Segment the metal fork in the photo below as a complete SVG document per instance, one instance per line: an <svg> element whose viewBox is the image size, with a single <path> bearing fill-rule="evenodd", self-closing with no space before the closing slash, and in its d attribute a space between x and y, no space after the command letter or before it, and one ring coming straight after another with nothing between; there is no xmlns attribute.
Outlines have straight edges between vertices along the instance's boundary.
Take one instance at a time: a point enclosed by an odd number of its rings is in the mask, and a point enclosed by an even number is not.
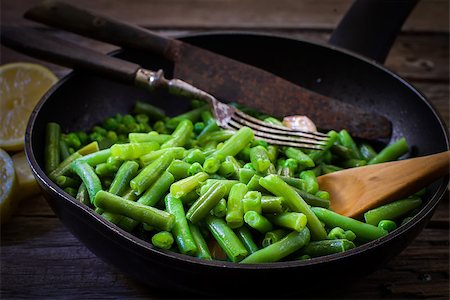
<svg viewBox="0 0 450 300"><path fill-rule="evenodd" d="M289 146L306 149L317 150L323 149L327 143L329 136L319 132L305 132L274 124L262 121L249 115L234 107L218 101L215 97L204 91L197 88L186 82L179 79L166 79L162 70L152 71L140 68L136 74L136 85L153 90L154 89L162 88L166 89L169 93L195 99L204 100L210 105L219 126L226 129L237 130L243 126L247 126L253 130L255 137L276 145Z"/></svg>

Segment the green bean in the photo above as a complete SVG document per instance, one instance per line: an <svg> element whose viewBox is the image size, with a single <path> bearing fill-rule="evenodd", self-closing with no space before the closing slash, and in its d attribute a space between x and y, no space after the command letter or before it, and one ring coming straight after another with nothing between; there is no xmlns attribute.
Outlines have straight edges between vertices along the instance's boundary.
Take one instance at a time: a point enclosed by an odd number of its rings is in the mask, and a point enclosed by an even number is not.
<svg viewBox="0 0 450 300"><path fill-rule="evenodd" d="M128 137L131 144L132 143L155 142L161 145L171 139L171 135L163 134L159 134L159 133L155 131L150 131L152 132L144 133L129 133Z"/></svg>
<svg viewBox="0 0 450 300"><path fill-rule="evenodd" d="M305 181L302 179L293 177L283 176L280 175L279 177L284 181L291 186L301 190L305 190Z"/></svg>
<svg viewBox="0 0 450 300"><path fill-rule="evenodd" d="M314 213L311 210L308 205L298 193L291 187L276 175L269 175L260 179L260 184L268 190L273 194L284 198L284 202L288 208L295 212L300 212L306 215L308 221L307 225L311 231L312 238L315 240L321 240L326 238L327 234L321 223Z"/></svg>
<svg viewBox="0 0 450 300"><path fill-rule="evenodd" d="M284 208L283 203L284 199L281 197L265 195L261 197L261 208L263 213L280 213L284 211Z"/></svg>
<svg viewBox="0 0 450 300"><path fill-rule="evenodd" d="M178 180L183 178L187 178L189 169L191 166L189 163L176 159L171 162L171 163L167 169L167 171L171 173L177 181Z"/></svg>
<svg viewBox="0 0 450 300"><path fill-rule="evenodd" d="M353 240L357 237L356 236L352 231L348 230L344 231L345 230L339 227L333 227L328 234L327 238L330 239L347 239L352 241Z"/></svg>
<svg viewBox="0 0 450 300"><path fill-rule="evenodd" d="M172 228L175 221L175 216L169 213L150 206L148 206L128 200L105 191L99 191L96 195L94 201L95 206L103 209L112 213L120 214L155 227L162 230L170 231Z"/></svg>
<svg viewBox="0 0 450 300"><path fill-rule="evenodd" d="M214 155L218 157L222 160L227 156L234 156L246 147L251 141L254 137L253 131L247 127L242 127L235 133L224 143L223 147L215 152Z"/></svg>
<svg viewBox="0 0 450 300"><path fill-rule="evenodd" d="M242 226L238 228L237 227L236 232L237 236L248 252L250 254L251 254L259 250L259 248L254 241L251 233L249 229L245 226Z"/></svg>
<svg viewBox="0 0 450 300"><path fill-rule="evenodd" d="M161 174L166 170L173 159L173 155L169 152L170 153L165 153L160 157L147 166L143 169L141 171L137 176L130 181L130 185L137 195L141 194L154 183Z"/></svg>
<svg viewBox="0 0 450 300"><path fill-rule="evenodd" d="M166 231L160 231L152 236L151 240L153 245L158 248L169 250L172 246L174 242L174 240L173 236L170 232Z"/></svg>
<svg viewBox="0 0 450 300"><path fill-rule="evenodd" d="M190 120L186 119L180 121L175 130L172 134L172 138L163 144L161 146L162 149L166 148L175 147L180 147L185 145L188 139L191 135L193 132L193 124Z"/></svg>
<svg viewBox="0 0 450 300"><path fill-rule="evenodd" d="M85 185L83 184L85 183L81 183L79 187L77 192L76 199L80 201L82 203L88 206L90 206L91 203L90 202L88 193Z"/></svg>
<svg viewBox="0 0 450 300"><path fill-rule="evenodd" d="M207 121L206 124L200 133L198 134L197 139L202 140L210 133L213 132L218 131L220 128L217 124L215 120L209 120L211 121Z"/></svg>
<svg viewBox="0 0 450 300"><path fill-rule="evenodd" d="M226 216L227 210L227 202L223 197L214 207L212 210L213 215L217 217L222 218Z"/></svg>
<svg viewBox="0 0 450 300"><path fill-rule="evenodd" d="M80 161L80 159L76 159L78 160L73 161L70 165L71 170L79 176L85 185L88 192L91 203L93 205L94 197L98 191L102 190L102 186L99 178L95 173L93 169L88 163L84 161Z"/></svg>
<svg viewBox="0 0 450 300"><path fill-rule="evenodd" d="M116 172L118 171L118 168L110 164L106 163L101 163L95 166L95 173L101 177L114 177Z"/></svg>
<svg viewBox="0 0 450 300"><path fill-rule="evenodd" d="M70 187L66 187L65 186L64 191L67 193L71 196L75 198L77 194L77 190L75 188L68 186Z"/></svg>
<svg viewBox="0 0 450 300"><path fill-rule="evenodd" d="M309 170L305 170L300 173L299 177L304 181L305 185L305 191L308 193L313 194L317 193L319 189L319 185L318 184L317 179L313 171Z"/></svg>
<svg viewBox="0 0 450 300"><path fill-rule="evenodd" d="M307 155L304 152L297 148L290 147L286 147L284 151L285 155L289 158L296 159L299 165L299 169L302 170L302 169L314 167L315 165L314 161Z"/></svg>
<svg viewBox="0 0 450 300"><path fill-rule="evenodd" d="M222 249L227 255L231 262L237 262L241 260L249 254L245 247L233 231L225 222L223 219L212 216L208 216L206 219L206 223L210 231L219 245Z"/></svg>
<svg viewBox="0 0 450 300"><path fill-rule="evenodd" d="M84 146L78 150L76 151L80 154L84 156L100 151L97 140L92 142Z"/></svg>
<svg viewBox="0 0 450 300"><path fill-rule="evenodd" d="M329 201L330 200L330 196L329 192L325 191L319 190L314 196L319 198L325 200ZM324 206L318 205L313 205L309 204L312 206L319 206L323 207ZM326 208L330 207L328 206L324 207Z"/></svg>
<svg viewBox="0 0 450 300"><path fill-rule="evenodd" d="M274 145L269 145L267 148L267 153L269 158L271 162L275 164L277 160L278 154L278 146Z"/></svg>
<svg viewBox="0 0 450 300"><path fill-rule="evenodd" d="M214 183L218 182L222 183L225 187L225 197L228 197L229 194L231 189L235 184L240 183L236 180L216 179L207 179L202 185L202 186L200 189L200 195L203 195Z"/></svg>
<svg viewBox="0 0 450 300"><path fill-rule="evenodd" d="M134 226L131 228L126 227L126 226L122 228L121 223L127 223L128 219L130 224L134 223L137 225L138 222L122 215L111 213L112 212L102 211L104 212L100 212L103 218L114 224L116 224L123 229L127 230L125 231L131 232L134 228ZM136 201L137 196L136 196L131 188L129 188L121 194L117 195L120 196L124 199L132 201Z"/></svg>
<svg viewBox="0 0 450 300"><path fill-rule="evenodd" d="M408 152L409 151L409 147L407 143L405 137L401 138L395 142L387 146L383 149L374 157L367 163L370 164L375 164L385 162L392 161L397 159Z"/></svg>
<svg viewBox="0 0 450 300"><path fill-rule="evenodd" d="M188 225L197 248L196 257L201 259L210 260L212 259L208 246L198 226L194 224L190 223Z"/></svg>
<svg viewBox="0 0 450 300"><path fill-rule="evenodd" d="M209 132L197 139L198 145L202 146L205 148L203 149L208 149L211 145L215 145L214 148L216 148L217 144L221 142L225 141L231 138L235 133L234 131L228 130L219 130L217 131Z"/></svg>
<svg viewBox="0 0 450 300"><path fill-rule="evenodd" d="M187 177L172 184L170 188L170 192L173 196L178 198L196 189L203 182L208 178L208 174L204 172L201 172L194 175Z"/></svg>
<svg viewBox="0 0 450 300"><path fill-rule="evenodd" d="M80 181L76 179L61 175L56 178L56 184L62 188L64 189L68 187L74 188L78 188L80 184Z"/></svg>
<svg viewBox="0 0 450 300"><path fill-rule="evenodd" d="M267 194L269 193L267 189L263 187L260 183L260 179L263 178L259 175L255 174L250 180L247 184L247 185L248 190L253 190L258 191L262 193Z"/></svg>
<svg viewBox="0 0 450 300"><path fill-rule="evenodd" d="M247 211L244 215L244 222L248 224L251 227L255 229L261 233L265 233L273 229L273 225L271 223L268 219L257 212L255 211Z"/></svg>
<svg viewBox="0 0 450 300"><path fill-rule="evenodd" d="M172 231L175 237L176 242L179 250L182 254L195 255L197 251L197 247L188 225L183 205L180 199L170 194L168 194L165 198L166 211L171 214L175 215L175 221L173 225Z"/></svg>
<svg viewBox="0 0 450 300"><path fill-rule="evenodd" d="M328 226L333 227L340 227L345 230L349 230L353 231L356 235L357 239L365 242L366 241L374 240L386 235L387 231L372 225L364 223L354 219L344 216L338 214L330 210L318 207L312 207L311 209L318 218Z"/></svg>
<svg viewBox="0 0 450 300"><path fill-rule="evenodd" d="M330 149L331 153L335 156L333 159L333 161L339 161L351 159L356 159L355 155L350 148L344 146L339 144L334 144Z"/></svg>
<svg viewBox="0 0 450 300"><path fill-rule="evenodd" d="M266 247L280 240L286 236L289 232L288 230L284 229L275 229L277 230L270 231L265 233L264 239L262 241L262 246L265 247Z"/></svg>
<svg viewBox="0 0 450 300"><path fill-rule="evenodd" d="M226 187L219 181L212 184L210 188L194 202L187 212L186 216L188 220L195 224L199 222L202 219L209 214L210 210L214 208L214 207L224 196L226 191Z"/></svg>
<svg viewBox="0 0 450 300"><path fill-rule="evenodd" d="M310 232L306 226L302 231L299 232L293 231L277 242L274 243L251 254L241 261L241 263L253 264L258 263L276 262L291 254L300 249L304 246L309 243L310 237Z"/></svg>
<svg viewBox="0 0 450 300"><path fill-rule="evenodd" d="M377 226L387 231L388 232L390 232L396 229L397 228L397 224L394 221L390 220L381 220L378 224Z"/></svg>
<svg viewBox="0 0 450 300"><path fill-rule="evenodd" d="M323 174L327 174L338 171L342 170L343 168L333 165L322 163L321 166L322 172Z"/></svg>
<svg viewBox="0 0 450 300"><path fill-rule="evenodd" d="M67 144L64 140L65 139L60 138L59 142L59 146L60 160L64 160L71 155L70 154L69 148Z"/></svg>
<svg viewBox="0 0 450 300"><path fill-rule="evenodd" d="M370 144L366 143L362 143L359 148L359 151L361 155L361 158L367 161L369 161L374 158L377 154L373 147Z"/></svg>
<svg viewBox="0 0 450 300"><path fill-rule="evenodd" d="M250 158L251 162L255 168L256 171L262 173L266 172L269 167L271 163L266 149L262 146L257 146L250 149Z"/></svg>
<svg viewBox="0 0 450 300"><path fill-rule="evenodd" d="M250 189L244 196L242 200L242 205L244 214L249 211L254 211L260 214L262 213L261 196L262 196L260 192L256 191L251 191Z"/></svg>
<svg viewBox="0 0 450 300"><path fill-rule="evenodd" d="M329 240L315 241L311 242L304 247L301 251L301 255L308 255L311 257L315 257L328 255L332 254L339 253L355 248L355 244L349 240L343 239L335 239L333 240Z"/></svg>
<svg viewBox="0 0 450 300"><path fill-rule="evenodd" d="M195 162L188 168L187 175L190 176L194 175L198 173L204 172L203 168L201 164L197 162Z"/></svg>
<svg viewBox="0 0 450 300"><path fill-rule="evenodd" d="M210 108L209 107L208 105L203 105L205 106L202 106L182 114L178 115L177 116L170 119L166 122L166 126L171 129L173 129L177 127L181 121L186 120L192 121L190 122L193 123L197 122L200 118L202 112Z"/></svg>
<svg viewBox="0 0 450 300"><path fill-rule="evenodd" d="M194 149L187 151L185 156L184 159L187 163L194 164L192 163L196 162L200 164L203 164L205 160L205 156L204 152L199 149Z"/></svg>
<svg viewBox="0 0 450 300"><path fill-rule="evenodd" d="M288 177L292 177L295 175L297 168L298 170L298 165L297 160L291 158L287 158L289 159L283 160L283 162L280 169L280 175L283 176Z"/></svg>
<svg viewBox="0 0 450 300"><path fill-rule="evenodd" d="M242 226L244 222L243 217L244 213L242 201L244 197L248 190L245 184L241 183L237 183L231 187L228 198L227 209L226 220L228 225L232 228L237 228Z"/></svg>
<svg viewBox="0 0 450 300"><path fill-rule="evenodd" d="M368 211L364 214L364 218L367 223L372 225L377 226L381 220L394 220L398 218L406 215L415 209L419 207L422 203L421 198L417 197L409 197L411 198L402 199L380 206L374 209Z"/></svg>
<svg viewBox="0 0 450 300"><path fill-rule="evenodd" d="M148 103L140 101L136 101L133 111L136 114L144 114L148 116L153 120L164 120L166 117L165 112L161 109Z"/></svg>
<svg viewBox="0 0 450 300"><path fill-rule="evenodd" d="M174 177L170 172L164 171L161 175L141 197L136 201L144 205L153 206L157 204L159 200L163 199L164 196L167 192L174 181Z"/></svg>
<svg viewBox="0 0 450 300"><path fill-rule="evenodd" d="M72 132L65 135L64 134L64 139L68 146L71 147L75 149L79 149L81 146L81 142L77 134L73 132ZM95 126L94 129L95 131Z"/></svg>
<svg viewBox="0 0 450 300"><path fill-rule="evenodd" d="M185 204L186 204L190 206L195 201L199 198L199 195L196 190L194 190L190 192L181 197L180 198L184 205Z"/></svg>
<svg viewBox="0 0 450 300"><path fill-rule="evenodd" d="M256 173L256 171L251 169L245 168L240 168L239 171L239 180L241 183L248 184L248 183L251 179Z"/></svg>
<svg viewBox="0 0 450 300"><path fill-rule="evenodd" d="M122 164L120 168L119 168L113 181L110 186L108 191L113 194L120 195L127 189L131 180L131 179L135 177L139 167L139 164L134 161L126 161L126 162Z"/></svg>
<svg viewBox="0 0 450 300"><path fill-rule="evenodd" d="M358 159L362 159L363 158L360 152L359 153L359 149L351 136L348 132L347 130L343 129L339 132L339 139L341 144L346 147L350 149L352 153L352 158Z"/></svg>
<svg viewBox="0 0 450 300"><path fill-rule="evenodd" d="M344 168L350 168L359 167L367 165L367 161L366 160L356 159L350 159L343 161L339 163L339 167L340 166Z"/></svg>
<svg viewBox="0 0 450 300"><path fill-rule="evenodd" d="M111 146L111 155L116 158L124 160L131 160L136 159L155 150L159 150L159 144L155 142L144 142L140 143L133 143L119 144L115 144Z"/></svg>
<svg viewBox="0 0 450 300"><path fill-rule="evenodd" d="M141 162L143 165L147 165L152 162L154 161L161 156L166 153L171 153L175 159L179 160L183 158L186 150L182 147L170 147L164 149L156 150L144 155L139 158Z"/></svg>
<svg viewBox="0 0 450 300"><path fill-rule="evenodd" d="M111 150L109 149L104 149L84 156L78 159L78 161L82 161L87 163L88 164L93 167L101 163L105 163L107 160L111 155Z"/></svg>
<svg viewBox="0 0 450 300"><path fill-rule="evenodd" d="M44 152L45 160L45 170L46 174L49 174L57 168L60 162L60 156L59 145L60 141L61 129L59 124L53 122L49 122L46 126L45 141L45 148Z"/></svg>
<svg viewBox="0 0 450 300"><path fill-rule="evenodd" d="M267 216L271 223L288 229L294 230L299 232L300 231L306 226L307 222L307 217L303 213L293 212L282 212L284 213L276 214L271 216Z"/></svg>

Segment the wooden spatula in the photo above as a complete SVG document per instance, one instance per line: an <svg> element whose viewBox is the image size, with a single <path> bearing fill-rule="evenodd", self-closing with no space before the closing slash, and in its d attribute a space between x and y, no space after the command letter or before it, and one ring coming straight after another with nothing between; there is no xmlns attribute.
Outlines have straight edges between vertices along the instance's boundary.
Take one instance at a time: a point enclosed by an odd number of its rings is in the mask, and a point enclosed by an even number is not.
<svg viewBox="0 0 450 300"><path fill-rule="evenodd" d="M450 150L437 154L392 162L383 163L348 169L331 173L318 177L319 186L330 193L330 209L342 215L353 217L359 216L366 211L370 209L384 204L390 201L411 195L441 177L449 174L449 166Z"/></svg>

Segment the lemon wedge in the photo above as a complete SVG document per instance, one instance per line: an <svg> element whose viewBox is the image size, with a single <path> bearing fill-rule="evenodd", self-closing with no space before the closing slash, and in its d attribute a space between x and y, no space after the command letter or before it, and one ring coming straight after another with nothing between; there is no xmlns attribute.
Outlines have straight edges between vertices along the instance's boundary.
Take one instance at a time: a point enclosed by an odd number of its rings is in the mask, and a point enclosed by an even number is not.
<svg viewBox="0 0 450 300"><path fill-rule="evenodd" d="M12 158L16 175L18 186L17 193L17 197L21 199L28 198L39 193L40 192L40 188L33 174L30 166L26 157L25 152L22 151L13 155Z"/></svg>
<svg viewBox="0 0 450 300"><path fill-rule="evenodd" d="M36 104L41 98L58 79L52 72L42 65L31 63L18 62L16 63L11 63L0 66L0 147L7 151L15 151L23 149L24 143L24 138L27 122Z"/></svg>
<svg viewBox="0 0 450 300"><path fill-rule="evenodd" d="M15 192L16 188L16 176L12 158L10 157L8 153L0 148L0 207L0 221L3 225L9 218L19 202L16 198Z"/></svg>

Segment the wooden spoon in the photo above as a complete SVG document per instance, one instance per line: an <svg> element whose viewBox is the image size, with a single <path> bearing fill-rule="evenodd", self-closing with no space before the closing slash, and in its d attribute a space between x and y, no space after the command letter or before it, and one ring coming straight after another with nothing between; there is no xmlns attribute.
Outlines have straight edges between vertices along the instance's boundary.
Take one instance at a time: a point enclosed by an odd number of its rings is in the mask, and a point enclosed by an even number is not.
<svg viewBox="0 0 450 300"><path fill-rule="evenodd" d="M335 172L318 177L319 186L330 193L330 209L342 215L350 217L357 217L362 215L365 211L397 199L411 195L441 177L449 174L449 166L450 150L437 154L421 157L371 165L343 170Z"/></svg>

